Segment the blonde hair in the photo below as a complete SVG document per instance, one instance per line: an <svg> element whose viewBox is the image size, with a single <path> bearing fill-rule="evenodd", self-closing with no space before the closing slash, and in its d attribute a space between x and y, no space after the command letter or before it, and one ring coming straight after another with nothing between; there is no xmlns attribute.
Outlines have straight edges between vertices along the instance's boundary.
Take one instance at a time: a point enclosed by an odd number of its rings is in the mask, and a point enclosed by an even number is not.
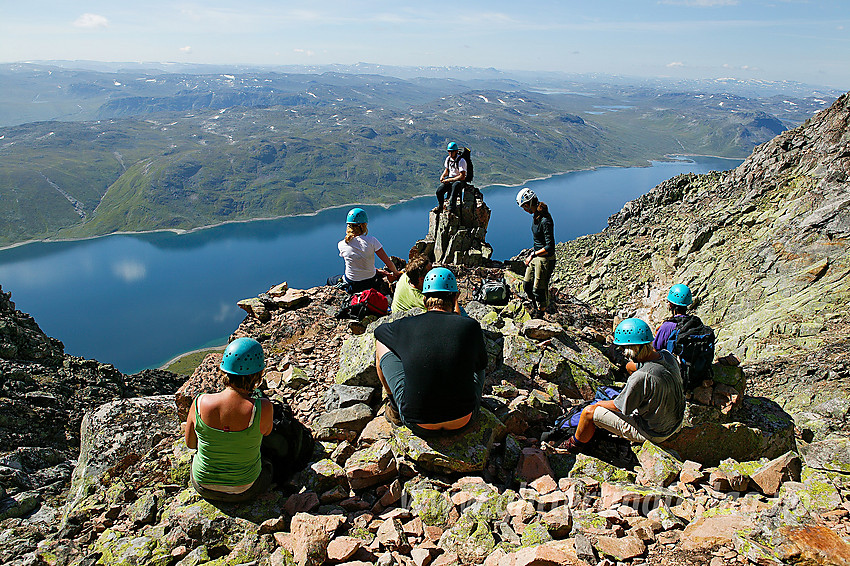
<svg viewBox="0 0 850 566"><path fill-rule="evenodd" d="M241 375L228 373L220 369L220 376L223 387L232 387L248 391L252 391L259 386L263 378L264 371L262 370L250 375Z"/></svg>
<svg viewBox="0 0 850 566"><path fill-rule="evenodd" d="M345 243L348 243L354 238L358 236L364 235L368 233L367 223L348 223L346 229Z"/></svg>
<svg viewBox="0 0 850 566"><path fill-rule="evenodd" d="M647 358L651 353L652 345L648 343L647 344L631 345L624 348L624 355L629 359L633 361Z"/></svg>
<svg viewBox="0 0 850 566"><path fill-rule="evenodd" d="M424 302L427 310L431 310L438 309L448 311L453 311L458 293L444 292L440 292L438 293L430 293L425 296Z"/></svg>

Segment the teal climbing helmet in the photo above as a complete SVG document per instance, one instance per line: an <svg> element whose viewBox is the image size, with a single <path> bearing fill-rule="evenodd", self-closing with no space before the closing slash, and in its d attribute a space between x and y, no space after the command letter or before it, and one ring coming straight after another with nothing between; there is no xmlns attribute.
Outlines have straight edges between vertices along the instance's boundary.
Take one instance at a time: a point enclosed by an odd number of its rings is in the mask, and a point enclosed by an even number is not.
<svg viewBox="0 0 850 566"><path fill-rule="evenodd" d="M439 267L430 270L425 277L423 285L423 294L442 292L459 292L455 275L448 269L443 267Z"/></svg>
<svg viewBox="0 0 850 566"><path fill-rule="evenodd" d="M459 150L458 144L454 142L450 142L447 146L447 151L455 151Z"/></svg>
<svg viewBox="0 0 850 566"><path fill-rule="evenodd" d="M368 222L368 218L365 210L361 208L352 208L348 213L346 223L351 224L359 224Z"/></svg>
<svg viewBox="0 0 850 566"><path fill-rule="evenodd" d="M667 298L668 302L680 306L688 306L693 303L692 293L688 286L684 284L675 284L669 290Z"/></svg>
<svg viewBox="0 0 850 566"><path fill-rule="evenodd" d="M624 346L646 344L653 342L653 334L648 324L642 320L637 318L628 318L619 323L614 334L614 344Z"/></svg>
<svg viewBox="0 0 850 566"><path fill-rule="evenodd" d="M222 361L219 368L226 373L238 375L251 375L263 370L265 366L263 350L259 342L253 339L243 337L232 341L227 347L223 355Z"/></svg>

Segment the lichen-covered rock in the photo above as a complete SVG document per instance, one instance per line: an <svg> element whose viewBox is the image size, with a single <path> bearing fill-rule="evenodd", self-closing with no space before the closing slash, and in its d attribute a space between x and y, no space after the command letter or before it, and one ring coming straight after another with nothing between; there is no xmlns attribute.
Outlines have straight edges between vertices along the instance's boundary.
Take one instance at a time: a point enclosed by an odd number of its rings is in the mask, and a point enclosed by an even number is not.
<svg viewBox="0 0 850 566"><path fill-rule="evenodd" d="M591 478L601 484L605 482L616 483L634 483L637 477L635 473L612 465L596 458L583 454L578 454L574 465L570 472L568 477L577 479L586 478Z"/></svg>
<svg viewBox="0 0 850 566"><path fill-rule="evenodd" d="M529 547L547 543L553 539L546 525L539 521L534 521L525 527L521 536L521 547Z"/></svg>
<svg viewBox="0 0 850 566"><path fill-rule="evenodd" d="M504 337L503 354L503 362L504 366L511 368L520 374L528 378L531 378L537 365L540 361L541 357L543 353L537 344L533 341L517 334L509 334Z"/></svg>
<svg viewBox="0 0 850 566"><path fill-rule="evenodd" d="M424 470L440 473L473 473L482 471L495 441L503 439L506 432L504 425L488 410L482 408L476 420L470 427L455 435L424 439L414 435L407 427L399 427L395 429L391 440L393 449L398 456L407 460Z"/></svg>
<svg viewBox="0 0 850 566"><path fill-rule="evenodd" d="M381 386L375 365L375 339L372 333L368 332L360 335L351 336L345 340L339 354L339 368L335 380L339 384L355 386L364 386L376 388Z"/></svg>
<svg viewBox="0 0 850 566"><path fill-rule="evenodd" d="M98 538L93 547L93 551L101 553L100 563L118 566L139 566L143 565L160 566L167 566L173 560L169 549L159 537L139 536L127 536L108 528Z"/></svg>
<svg viewBox="0 0 850 566"><path fill-rule="evenodd" d="M793 495L799 500L801 505L811 511L819 513L831 510L841 506L842 500L840 492L825 474L807 468L803 472L801 482L790 481L783 483L778 495L781 499Z"/></svg>
<svg viewBox="0 0 850 566"><path fill-rule="evenodd" d="M303 487L312 492L321 494L334 489L338 487L347 488L348 484L346 473L342 466L330 459L327 458L311 463L304 469L295 474L289 483L294 486Z"/></svg>
<svg viewBox="0 0 850 566"><path fill-rule="evenodd" d="M645 485L658 485L665 487L674 482L678 477L682 469L682 463L674 456L651 442L647 441L635 452L642 468L637 479L638 483Z"/></svg>
<svg viewBox="0 0 850 566"><path fill-rule="evenodd" d="M81 432L82 444L77 466L74 470L66 514L72 513L74 508L87 494L87 485L108 469L128 457L140 458L148 452L157 441L173 433L178 424L176 411L171 395L120 400L105 404L84 417Z"/></svg>
<svg viewBox="0 0 850 566"><path fill-rule="evenodd" d="M446 551L455 553L465 564L481 564L496 547L496 542L491 529L486 521L477 520L470 516L462 516L454 526L444 532L439 542L439 547Z"/></svg>
<svg viewBox="0 0 850 566"><path fill-rule="evenodd" d="M753 517L754 528L741 530L735 541L736 551L750 559L783 563L836 565L850 564L850 544L833 531L822 524L810 511L796 495L790 495L781 498L778 504Z"/></svg>
<svg viewBox="0 0 850 566"><path fill-rule="evenodd" d="M684 460L692 460L705 465L716 465L723 459L732 458L741 462L762 458L772 459L796 448L793 419L774 402L766 398L746 397L741 408L732 410L725 418L720 412L710 408L711 418L694 418L693 411L704 411L695 405L689 403L685 424L681 430L660 444L664 448L674 451Z"/></svg>
<svg viewBox="0 0 850 566"><path fill-rule="evenodd" d="M407 501L407 507L422 520L423 524L431 526L442 527L448 526L453 505L447 494L437 489L426 481L420 482L413 481L405 483L403 501Z"/></svg>
<svg viewBox="0 0 850 566"><path fill-rule="evenodd" d="M602 385L612 384L616 370L614 364L597 349L582 339L568 335L561 335L549 341L550 346L545 350L540 361L538 373L540 378L556 384L561 394L573 398L592 398L596 389Z"/></svg>
<svg viewBox="0 0 850 566"><path fill-rule="evenodd" d="M850 473L850 438L836 436L821 441L812 443L802 448L801 452L808 467L845 473Z"/></svg>
<svg viewBox="0 0 850 566"><path fill-rule="evenodd" d="M345 471L348 482L352 489L361 489L388 481L397 475L397 466L390 443L384 440L379 440L374 444L353 453L346 462Z"/></svg>

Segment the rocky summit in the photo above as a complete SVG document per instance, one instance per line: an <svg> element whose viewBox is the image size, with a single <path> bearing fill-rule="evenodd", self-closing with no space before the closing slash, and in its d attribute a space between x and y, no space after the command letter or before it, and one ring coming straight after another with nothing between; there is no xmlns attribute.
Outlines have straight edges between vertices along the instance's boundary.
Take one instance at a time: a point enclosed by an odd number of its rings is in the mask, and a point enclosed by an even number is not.
<svg viewBox="0 0 850 566"><path fill-rule="evenodd" d="M0 563L17 565L363 565L435 566L482 563L488 566L679 564L850 564L850 440L848 436L850 357L846 308L847 171L850 166L850 105L847 95L803 125L760 147L736 171L671 179L623 208L602 233L559 244L554 312L532 320L521 297L521 275L490 259L484 239L489 213L481 198L467 198L459 218L433 215L429 236L413 247L432 247L458 273L464 308L483 328L489 358L481 418L463 434L425 441L385 419L375 365L374 331L380 325L420 310L351 322L336 317L347 296L336 288L291 289L284 283L239 303L248 315L232 335L258 338L267 356L264 394L290 405L318 442L307 466L250 504L217 504L200 499L189 483L191 455L179 430L195 394L220 389L216 371L221 354L210 354L189 377L158 371L125 377L111 366L69 356L3 293L0 303ZM609 441L576 457L553 452L539 440L561 414L595 395L597 388L624 382L623 357L611 340L616 319L636 315L658 322L663 316L664 293L672 282L686 282L696 292L696 312L717 331L720 342L712 379L702 383L688 399L685 427L661 445ZM480 303L467 293L479 280L505 278L513 294L504 307Z"/></svg>

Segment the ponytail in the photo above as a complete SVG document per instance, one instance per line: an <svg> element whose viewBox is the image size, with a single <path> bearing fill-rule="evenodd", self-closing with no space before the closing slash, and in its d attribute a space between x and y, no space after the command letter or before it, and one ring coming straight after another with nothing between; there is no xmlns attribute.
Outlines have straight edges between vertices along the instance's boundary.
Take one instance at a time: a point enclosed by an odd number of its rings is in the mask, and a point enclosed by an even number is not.
<svg viewBox="0 0 850 566"><path fill-rule="evenodd" d="M348 223L346 229L346 233L344 241L348 243L354 238L368 233L367 223Z"/></svg>

